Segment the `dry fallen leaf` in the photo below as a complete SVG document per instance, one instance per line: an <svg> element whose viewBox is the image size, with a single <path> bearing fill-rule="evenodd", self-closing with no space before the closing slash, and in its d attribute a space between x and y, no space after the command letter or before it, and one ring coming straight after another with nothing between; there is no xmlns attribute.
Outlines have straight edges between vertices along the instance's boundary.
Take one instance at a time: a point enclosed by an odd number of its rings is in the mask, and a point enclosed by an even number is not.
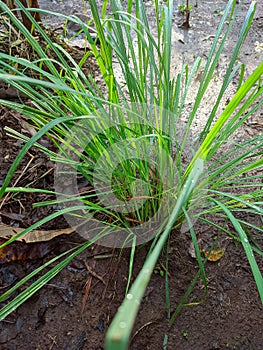
<svg viewBox="0 0 263 350"><path fill-rule="evenodd" d="M51 240L57 236L64 234L70 234L74 232L74 228L69 228L54 230L33 230L22 236L17 239L17 240L21 241L25 241L27 243L39 242ZM11 238L11 237L24 231L24 228L17 228L7 225L4 224L0 222L0 237L6 238Z"/></svg>
<svg viewBox="0 0 263 350"><path fill-rule="evenodd" d="M225 252L225 248L220 248L213 250L212 250L209 255L209 251L202 250L203 255L206 257L208 256L208 261L216 262L217 261L221 259Z"/></svg>
<svg viewBox="0 0 263 350"><path fill-rule="evenodd" d="M44 242L28 243L19 241L15 241L4 247L0 249L0 265L8 263L14 261L21 261L25 262L29 260L36 260L42 258L53 250L58 244L58 238ZM0 245L4 244L8 240L0 237Z"/></svg>

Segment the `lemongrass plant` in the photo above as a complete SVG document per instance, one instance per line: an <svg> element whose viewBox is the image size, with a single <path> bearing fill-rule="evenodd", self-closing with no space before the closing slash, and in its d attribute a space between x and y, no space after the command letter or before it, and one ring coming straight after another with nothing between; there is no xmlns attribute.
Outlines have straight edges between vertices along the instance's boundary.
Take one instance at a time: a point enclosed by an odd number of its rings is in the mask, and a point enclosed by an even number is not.
<svg viewBox="0 0 263 350"><path fill-rule="evenodd" d="M239 39L235 46L218 96L203 129L199 131L198 140L192 141L191 130L208 88L212 81L220 56L235 20L236 12L236 1L230 0L226 6L205 65L192 110L185 125L181 120L195 76L201 64L201 59L197 58L191 69L185 64L176 78L172 78L170 70L171 60L173 1L163 4L154 0L157 37L152 36L147 11L142 0L128 1L125 9L118 0L105 1L100 12L95 1L89 0L97 37L92 36L89 26L73 16L56 15L79 24L87 41L87 48L80 62L75 62L71 55L58 43L53 43L41 26L21 4L17 2L34 26L41 40L37 40L0 0L0 10L26 39L37 57L32 61L0 52L0 80L8 83L30 99L31 105L1 100L0 103L25 115L37 129L37 133L30 139L11 130L7 131L26 142L9 171L0 191L0 197L8 192L27 191L40 191L36 189L7 187L21 159L32 146L38 147L56 163L55 186L56 202L63 208L23 231L20 236L63 214L71 226L89 241L77 249L0 310L0 320L5 317L51 279L81 251L95 241L108 246L131 246L134 253L135 246L149 240L153 242L146 261L134 283L126 294L122 305L109 328L106 338L106 350L127 349L130 335L142 297L158 258L173 228L184 230L188 227L195 249L199 271L193 282L201 276L206 287L205 265L197 241L194 226L196 220L210 224L227 233L243 245L263 302L263 279L253 254L263 255L260 247L251 236L262 233L262 228L242 217L244 211L249 212L250 218L262 216L262 176L258 175L263 165L263 135L259 134L249 140L226 146L233 135L263 104L261 80L263 72L262 62L245 82L244 67L236 61L251 24L256 8L255 2L251 3L240 31ZM221 114L217 111L232 80L238 76L239 80L236 92ZM97 84L94 76L84 74L82 68L91 56L104 82ZM4 300L15 290L43 269L39 268L1 296L0 301ZM37 142L45 134L57 146L58 152L54 152ZM81 195L78 191L78 177L87 180L91 190ZM234 229L231 233L216 220L217 216L223 217L231 222ZM170 326L181 307L182 303L174 314L170 316ZM215 220L208 220L206 214L212 214ZM47 205L54 202L49 201L37 205ZM71 185L64 186L68 179ZM116 76L121 72L121 79Z"/></svg>

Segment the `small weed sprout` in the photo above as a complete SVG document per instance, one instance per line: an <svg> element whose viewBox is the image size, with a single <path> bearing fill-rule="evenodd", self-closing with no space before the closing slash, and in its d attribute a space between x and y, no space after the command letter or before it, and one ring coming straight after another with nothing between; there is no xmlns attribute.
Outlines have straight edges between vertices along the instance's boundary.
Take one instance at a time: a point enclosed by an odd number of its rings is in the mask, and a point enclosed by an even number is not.
<svg viewBox="0 0 263 350"><path fill-rule="evenodd" d="M182 27L186 29L189 29L190 27L190 13L193 7L192 5L189 5L189 0L186 0L186 3L184 4L179 4L178 6L178 10L185 15L185 20L181 26Z"/></svg>

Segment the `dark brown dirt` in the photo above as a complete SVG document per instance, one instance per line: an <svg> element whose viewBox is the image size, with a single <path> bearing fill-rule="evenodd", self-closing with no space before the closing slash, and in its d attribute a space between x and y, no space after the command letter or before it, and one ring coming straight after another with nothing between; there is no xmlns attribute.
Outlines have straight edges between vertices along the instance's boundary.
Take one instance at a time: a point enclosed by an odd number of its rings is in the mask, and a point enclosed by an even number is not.
<svg viewBox="0 0 263 350"><path fill-rule="evenodd" d="M218 236L216 247L223 247L227 250L219 262L207 262L206 268L209 296L205 299L205 290L200 279L186 303L198 304L184 307L171 328L168 327L168 319L165 298L165 278L159 273L165 263L165 250L160 258L143 300L133 332L130 348L135 350L148 349L155 350L164 349L164 336L168 337L166 349L191 350L220 350L224 349L241 350L261 350L263 342L263 310L253 277L242 246L233 242L229 237L203 224L196 229L205 244L209 244ZM105 333L125 294L129 265L129 250L119 251L93 245L71 262L68 267L26 302L0 323L0 349L7 350L45 350L49 349L70 350L103 350ZM169 290L172 311L176 308L198 270L196 260L189 256L190 237L177 232L172 232L169 253ZM13 262L0 265L0 292L3 292L25 275L51 258L81 242L81 238L74 234L58 237L54 244L47 242L45 249L50 252L40 259ZM32 208L33 203L48 198L34 195L19 194L1 201L1 219L5 224L24 227L30 225L56 209L51 207L36 210ZM32 149L22 162L12 182L19 180L16 186L24 186L30 182L35 187L52 189L53 179L53 165L39 151ZM21 146L20 142L7 136L4 127L8 126L26 134L29 133L22 122L21 116L0 106L0 152L2 160L0 167L0 181L3 182L7 172ZM249 66L255 40L262 42L263 7L260 2L245 52L244 59ZM193 10L192 21L198 26L194 21L206 15L205 10L213 12L216 7L221 8L223 2L211 8L211 2L203 1L203 6ZM137 249L133 277L139 272L149 248L149 244ZM65 227L63 220L57 220L46 225L46 229ZM88 283L92 283L88 299L84 304ZM259 267L263 272L263 261L258 259ZM255 66L256 58L250 65ZM248 126L251 134L253 128Z"/></svg>

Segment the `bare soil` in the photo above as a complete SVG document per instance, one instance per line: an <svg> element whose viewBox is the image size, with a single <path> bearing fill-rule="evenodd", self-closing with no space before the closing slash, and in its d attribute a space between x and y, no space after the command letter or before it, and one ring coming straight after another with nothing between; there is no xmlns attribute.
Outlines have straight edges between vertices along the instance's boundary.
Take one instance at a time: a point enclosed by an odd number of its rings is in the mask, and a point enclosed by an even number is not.
<svg viewBox="0 0 263 350"><path fill-rule="evenodd" d="M202 280L198 282L187 302L192 304L183 308L172 327L168 327L168 321L165 297L165 280L163 274L166 256L164 251L159 260L145 295L135 324L129 349L148 349L155 350L164 349L164 335L168 339L166 349L191 350L235 349L240 350L261 350L263 342L263 309L249 265L241 245L234 243L230 237L205 225L199 225L196 229L204 245L210 246L211 242L217 237L216 247L225 247L225 253L219 261L206 263L209 295L206 299ZM4 350L16 350L20 349L35 350L57 349L62 350L98 350L104 348L105 333L125 294L129 267L129 248L122 251L96 246L92 246L71 262L70 265L26 302L0 323L0 348ZM205 59L226 1L204 1L198 1L198 7L193 7L190 19L191 28L187 31L179 27L185 19L175 11L174 21L175 33L175 57L181 57L181 62L191 62L197 53ZM16 261L7 262L0 257L0 291L4 292L29 272L60 253L82 242L82 238L74 233L70 235L62 235L50 241L32 245L28 251L28 245L13 247L17 257ZM190 238L184 234L172 232L169 253L169 287L172 312L176 308L198 270L196 260L189 255ZM45 195L36 195L20 194L1 200L0 218L3 223L13 227L27 227L56 209L51 207L33 210L33 202L51 199ZM36 187L52 189L53 183L53 164L36 149L32 149L23 160L13 180L17 186L24 186L30 182ZM0 186L21 147L20 142L6 135L5 125L29 135L30 133L19 114L0 106L0 152L2 160L0 167ZM252 28L239 59L247 65L246 75L250 73L262 59L262 52L255 51L257 43L263 43L263 3L259 2ZM82 12L82 1L64 1L56 3L46 0L41 0L39 6L68 14ZM260 131L259 126L263 119L263 110L251 117L250 122L243 128L241 137L248 137ZM142 266L149 248L148 244L137 249L133 275L133 280ZM61 218L46 225L44 229L57 229L67 227ZM233 43L237 38L238 32L234 30L232 38L226 48L224 61L228 57ZM241 24L249 3L245 0L237 20ZM263 261L258 259L259 268L263 271ZM52 22L48 16L46 22ZM49 142L43 138L42 142Z"/></svg>

